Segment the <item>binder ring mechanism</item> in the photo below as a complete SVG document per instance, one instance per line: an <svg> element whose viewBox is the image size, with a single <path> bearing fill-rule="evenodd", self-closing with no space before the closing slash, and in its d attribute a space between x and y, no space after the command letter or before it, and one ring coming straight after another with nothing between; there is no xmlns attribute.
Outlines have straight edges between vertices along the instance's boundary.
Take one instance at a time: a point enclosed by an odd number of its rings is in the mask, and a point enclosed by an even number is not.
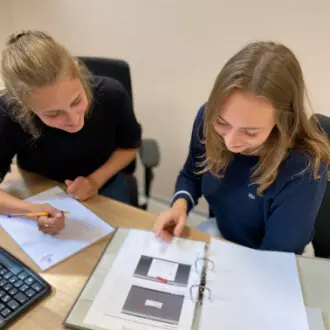
<svg viewBox="0 0 330 330"><path fill-rule="evenodd" d="M197 273L202 276L201 277L201 283L199 284L195 284L190 287L190 292L191 300L196 303L198 302L202 304L202 300L206 292L208 293L208 300L212 302L212 292L206 285L206 270L209 270L213 272L215 271L215 265L213 261L209 259L204 257L205 258L198 258L196 259L194 264L196 273ZM194 294L194 291L196 291L196 294Z"/></svg>
<svg viewBox="0 0 330 330"><path fill-rule="evenodd" d="M201 275L207 270L211 270L209 271L215 272L215 263L211 260L209 258L205 258L205 257L203 258L198 258L196 259L194 264L195 270L199 275ZM201 267L199 266L202 262L202 266Z"/></svg>
<svg viewBox="0 0 330 330"><path fill-rule="evenodd" d="M208 299L209 301L213 301L212 297L212 293L210 289L204 285L195 284L190 287L190 292L191 300L196 303L198 303L196 302L202 303L202 299L204 296L205 292L208 292ZM194 290L195 288L197 289L196 292L196 294L194 294Z"/></svg>

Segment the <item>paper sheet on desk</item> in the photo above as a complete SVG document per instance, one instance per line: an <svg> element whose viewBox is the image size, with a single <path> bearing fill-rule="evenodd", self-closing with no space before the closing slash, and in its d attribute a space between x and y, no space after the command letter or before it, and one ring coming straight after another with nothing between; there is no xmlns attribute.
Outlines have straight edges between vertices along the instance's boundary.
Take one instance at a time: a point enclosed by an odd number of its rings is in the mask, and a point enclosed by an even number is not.
<svg viewBox="0 0 330 330"><path fill-rule="evenodd" d="M262 251L255 250L217 240L212 240L209 249L209 258L214 264L214 270L210 269L207 273L206 287L210 290L212 299L208 300L209 296L204 294L204 298L201 315L201 330L216 330L220 329L233 330L290 330L294 329L305 330L309 329L299 278L296 262L294 254L286 253Z"/></svg>
<svg viewBox="0 0 330 330"><path fill-rule="evenodd" d="M77 252L94 243L112 232L113 228L77 201L67 195L60 187L55 187L51 189L27 199L32 202L43 203L48 203L61 210L69 211L70 212L66 217L66 226L58 235L54 236L46 235L39 231L36 223L33 219L17 218L9 218L4 216L0 216L0 223L9 234L20 246L35 263L43 270L45 270L66 259Z"/></svg>

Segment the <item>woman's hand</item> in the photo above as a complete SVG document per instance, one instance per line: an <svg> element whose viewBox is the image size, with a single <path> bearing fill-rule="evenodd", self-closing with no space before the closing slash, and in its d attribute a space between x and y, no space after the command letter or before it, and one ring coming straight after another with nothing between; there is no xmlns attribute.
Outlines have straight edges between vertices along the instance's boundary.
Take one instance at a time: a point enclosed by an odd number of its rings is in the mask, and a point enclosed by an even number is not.
<svg viewBox="0 0 330 330"><path fill-rule="evenodd" d="M154 231L157 237L159 237L169 242L171 241L173 235L176 236L180 236L184 229L187 221L187 203L184 199L180 199L175 202L172 208L165 212L161 213L157 219L154 227Z"/></svg>
<svg viewBox="0 0 330 330"><path fill-rule="evenodd" d="M84 201L93 197L98 194L98 190L96 186L92 180L86 177L77 177L74 181L68 180L64 181L67 186L67 194L78 200L83 201Z"/></svg>
<svg viewBox="0 0 330 330"><path fill-rule="evenodd" d="M32 209L31 207L32 212L46 212L50 215L48 216L43 216L37 217L37 222L39 230L46 234L55 235L62 229L65 227L64 215L63 212L62 212L48 204L33 204Z"/></svg>

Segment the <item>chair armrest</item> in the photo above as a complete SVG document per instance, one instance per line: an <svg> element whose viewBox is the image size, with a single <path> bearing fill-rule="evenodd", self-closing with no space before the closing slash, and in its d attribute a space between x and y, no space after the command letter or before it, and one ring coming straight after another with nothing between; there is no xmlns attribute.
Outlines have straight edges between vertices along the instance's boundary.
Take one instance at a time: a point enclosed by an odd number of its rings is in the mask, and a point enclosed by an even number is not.
<svg viewBox="0 0 330 330"><path fill-rule="evenodd" d="M148 168L152 168L158 166L158 165L160 161L160 155L158 143L153 139L143 139L141 147L139 152L140 154L140 158L143 165Z"/></svg>

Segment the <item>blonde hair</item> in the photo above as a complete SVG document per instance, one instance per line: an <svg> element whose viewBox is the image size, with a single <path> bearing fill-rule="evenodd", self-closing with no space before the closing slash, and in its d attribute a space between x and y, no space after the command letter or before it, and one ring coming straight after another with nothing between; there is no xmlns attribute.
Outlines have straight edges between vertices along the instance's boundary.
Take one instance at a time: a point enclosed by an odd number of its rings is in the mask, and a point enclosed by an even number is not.
<svg viewBox="0 0 330 330"><path fill-rule="evenodd" d="M318 179L320 166L322 161L330 165L330 146L328 138L317 126L314 117L310 120L305 106L306 90L302 70L298 61L294 54L284 45L271 42L256 42L247 45L230 59L225 65L218 76L208 100L204 116L204 132L206 153L202 166L202 173L209 171L215 176L223 177L226 169L232 158L232 154L226 147L223 139L215 130L213 124L217 117L226 97L234 90L248 91L259 97L266 99L272 104L276 112L276 124L267 140L258 150L259 160L251 175L251 183L259 185L257 193L262 194L276 179L279 167L292 149L298 149L305 153L309 160L309 165L305 170L312 166L314 179Z"/></svg>
<svg viewBox="0 0 330 330"><path fill-rule="evenodd" d="M10 115L17 119L21 126L35 137L39 136L41 131L37 117L29 107L26 101L26 97L32 90L55 83L59 76L63 73L73 79L79 78L83 85L90 106L92 99L92 92L90 86L90 75L85 66L72 57L68 50L61 44L56 41L50 36L44 32L38 31L23 31L10 36L2 53L1 71L5 87L5 91L14 105L11 109Z"/></svg>

